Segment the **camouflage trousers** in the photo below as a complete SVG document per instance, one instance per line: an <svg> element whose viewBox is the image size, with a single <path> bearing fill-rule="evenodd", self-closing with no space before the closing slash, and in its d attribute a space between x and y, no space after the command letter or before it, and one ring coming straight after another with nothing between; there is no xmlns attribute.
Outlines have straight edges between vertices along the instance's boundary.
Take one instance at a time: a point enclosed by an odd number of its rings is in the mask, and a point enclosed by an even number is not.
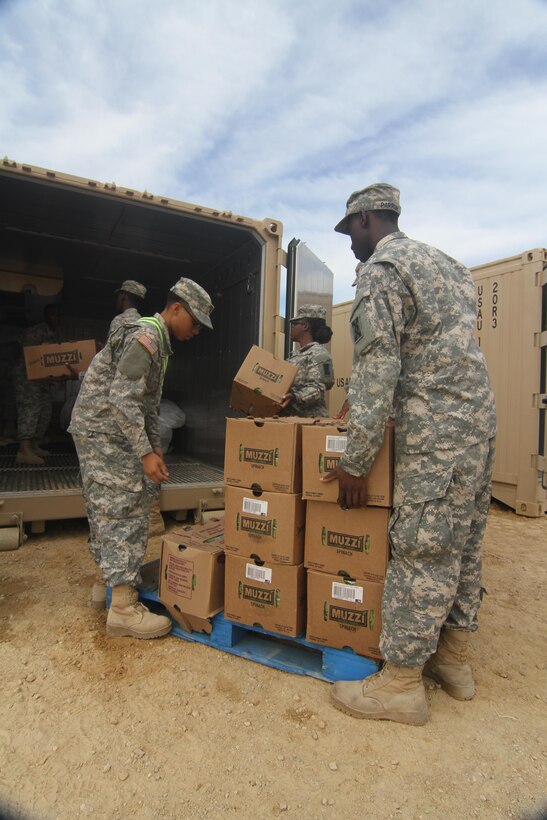
<svg viewBox="0 0 547 820"><path fill-rule="evenodd" d="M461 450L397 456L395 468L394 508L389 527L391 559L388 565L382 603L382 628L380 647L383 658L399 666L417 666L422 664L435 652L442 627L470 631L477 630L477 617L481 596L481 548L490 500L492 472L495 448L495 438Z"/></svg>
<svg viewBox="0 0 547 820"><path fill-rule="evenodd" d="M149 514L153 495L157 495L160 488L145 477L140 459L135 455L128 441L124 437L92 432L86 435L75 435L74 440L79 459L83 492L89 524L90 534L88 544L92 557L100 568L107 586L126 584L134 586L141 582L140 569L147 547Z"/></svg>
<svg viewBox="0 0 547 820"><path fill-rule="evenodd" d="M14 379L17 411L17 432L19 440L24 439L42 438L45 434L50 423L52 410L52 401L49 385L42 382L28 380L24 377Z"/></svg>

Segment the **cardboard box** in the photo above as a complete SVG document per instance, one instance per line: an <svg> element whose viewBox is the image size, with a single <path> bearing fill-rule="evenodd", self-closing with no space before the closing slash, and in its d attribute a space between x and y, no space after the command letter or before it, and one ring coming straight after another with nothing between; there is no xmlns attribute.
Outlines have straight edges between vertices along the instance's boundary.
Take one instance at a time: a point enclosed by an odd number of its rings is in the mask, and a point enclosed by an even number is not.
<svg viewBox="0 0 547 820"><path fill-rule="evenodd" d="M224 544L224 517L219 515L206 523L199 525L195 525L184 523L177 524L175 528L171 530L170 535L182 536L184 540L184 544L188 546L199 546L203 544L217 544L223 548ZM215 512L220 513L223 511L216 511Z"/></svg>
<svg viewBox="0 0 547 820"><path fill-rule="evenodd" d="M304 631L306 612L306 572L302 564L296 566L269 563L258 565L249 558L226 554L225 617L231 621L252 626L259 626L268 631L294 637L300 635Z"/></svg>
<svg viewBox="0 0 547 820"><path fill-rule="evenodd" d="M271 353L254 345L244 361L234 379L230 402L231 408L255 417L269 417L278 414L283 395L289 391L297 372L297 367L283 360L275 358Z"/></svg>
<svg viewBox="0 0 547 820"><path fill-rule="evenodd" d="M307 568L336 575L340 574L381 583L385 577L389 554L388 529L391 512L389 508L371 507L343 510L337 504L310 501L307 505L305 536L305 564Z"/></svg>
<svg viewBox="0 0 547 820"><path fill-rule="evenodd" d="M225 482L230 485L251 488L255 487L264 491L291 493L300 493L302 484L302 427L314 421L297 417L286 417L275 419L227 419L225 453Z"/></svg>
<svg viewBox="0 0 547 820"><path fill-rule="evenodd" d="M303 478L302 493L304 499L337 502L339 489L337 480L326 484L321 481L323 476L338 465L347 443L347 426L330 422L321 423L304 427L302 443L303 454L302 459ZM393 495L393 449L394 427L386 427L383 443L375 459L368 477L368 486L367 503L373 506L391 507Z"/></svg>
<svg viewBox="0 0 547 820"><path fill-rule="evenodd" d="M306 504L300 494L292 494L265 492L254 493L252 490L230 486L225 487L225 548L226 552L254 558L267 562L287 564L302 564L304 551L304 535L306 515Z"/></svg>
<svg viewBox="0 0 547 820"><path fill-rule="evenodd" d="M379 641L381 630L381 609L383 585L357 578L350 584L343 578L333 575L309 570L308 575L308 601L306 638L309 642L341 649L349 647L359 654L374 658L380 658Z"/></svg>
<svg viewBox="0 0 547 820"><path fill-rule="evenodd" d="M187 631L212 631L209 618L222 610L224 603L224 582L225 560L222 535L223 522L214 521L202 526L186 527L183 532L166 534L162 541L158 598L166 607L173 618Z"/></svg>
<svg viewBox="0 0 547 820"><path fill-rule="evenodd" d="M97 344L95 340L78 341L27 346L23 347L27 377L30 380L44 379L50 377L70 377L69 365L79 372L87 369L97 351Z"/></svg>

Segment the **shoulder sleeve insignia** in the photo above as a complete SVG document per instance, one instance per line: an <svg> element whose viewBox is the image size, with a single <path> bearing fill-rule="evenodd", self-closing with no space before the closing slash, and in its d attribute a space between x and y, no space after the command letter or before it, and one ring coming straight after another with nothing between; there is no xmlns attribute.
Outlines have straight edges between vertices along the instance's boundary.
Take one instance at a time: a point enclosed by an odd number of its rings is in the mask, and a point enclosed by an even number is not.
<svg viewBox="0 0 547 820"><path fill-rule="evenodd" d="M147 334L143 334L138 338L138 342L153 356L158 352L158 346L154 340Z"/></svg>

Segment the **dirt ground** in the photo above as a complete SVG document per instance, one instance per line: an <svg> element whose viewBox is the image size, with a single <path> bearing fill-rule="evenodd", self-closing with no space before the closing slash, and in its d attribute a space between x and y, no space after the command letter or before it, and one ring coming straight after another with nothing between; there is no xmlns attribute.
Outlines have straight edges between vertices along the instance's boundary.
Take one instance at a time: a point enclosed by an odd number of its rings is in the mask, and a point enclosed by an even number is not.
<svg viewBox="0 0 547 820"><path fill-rule="evenodd" d="M44 535L32 536L20 550L0 553L0 663L2 687L0 710L0 816L48 819L92 815L98 818L268 818L280 815L304 818L536 818L547 816L545 797L545 566L547 519L525 519L493 503L485 543L484 584L487 589L472 653L478 693L472 702L456 702L439 689L428 688L432 718L424 728L352 719L329 706L329 685L315 679L292 675L173 637L148 642L104 636L105 615L88 607L93 565L86 551L86 521L50 523ZM160 537L151 541L148 558L158 556Z"/></svg>

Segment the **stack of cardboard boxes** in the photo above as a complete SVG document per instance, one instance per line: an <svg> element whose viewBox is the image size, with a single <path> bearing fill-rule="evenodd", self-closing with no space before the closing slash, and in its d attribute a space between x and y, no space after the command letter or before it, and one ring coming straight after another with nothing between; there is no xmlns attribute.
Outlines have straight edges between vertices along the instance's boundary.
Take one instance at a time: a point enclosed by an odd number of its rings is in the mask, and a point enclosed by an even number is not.
<svg viewBox="0 0 547 820"><path fill-rule="evenodd" d="M382 592L389 554L388 535L393 479L393 427L386 428L384 440L368 478L366 508L343 510L337 505L339 482L323 483L321 478L337 466L347 444L347 428L332 420L289 417L227 418L225 460L225 519L198 529L188 528L164 537L160 578L160 599L183 628L211 631L210 616L222 609L222 585L224 593L224 615L229 620L292 638L305 633L310 643L340 648L350 647L359 654L379 659ZM287 364L272 357L266 362L259 348L253 348L235 381L232 406L244 412L255 402L277 408L281 397L289 389L294 374L283 372Z"/></svg>
<svg viewBox="0 0 547 820"><path fill-rule="evenodd" d="M225 546L226 554L225 617L242 624L260 626L266 630L288 636L297 636L304 630L306 615L306 578L303 564L305 517L305 505L301 493L302 471L302 430L308 420L288 417L276 419L227 419L225 463Z"/></svg>
<svg viewBox="0 0 547 820"><path fill-rule="evenodd" d="M393 428L387 427L383 443L368 477L367 507L343 511L337 503L339 482L322 483L323 476L337 466L347 444L347 429L330 421L303 428L303 498L307 500L305 540L305 565L307 569L307 638L310 642L341 648L348 646L363 655L379 658L379 637L381 629L381 599L389 554L388 529L392 499Z"/></svg>

